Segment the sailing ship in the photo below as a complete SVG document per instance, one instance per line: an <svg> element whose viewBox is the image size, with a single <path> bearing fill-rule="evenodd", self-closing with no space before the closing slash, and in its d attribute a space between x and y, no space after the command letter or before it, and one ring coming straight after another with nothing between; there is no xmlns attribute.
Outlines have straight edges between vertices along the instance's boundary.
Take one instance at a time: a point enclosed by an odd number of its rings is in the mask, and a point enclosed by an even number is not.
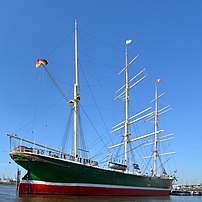
<svg viewBox="0 0 202 202"><path fill-rule="evenodd" d="M159 140L158 135L163 131L158 129L158 116L164 109L158 110L158 100L159 96L157 86L155 88L155 97L153 101L155 104L155 110L148 113L151 107L129 118L129 93L131 88L136 85L148 75L146 75L131 85L135 78L143 73L144 69L130 80L128 73L130 64L136 60L137 56L130 62L128 62L128 45L132 40L126 40L126 66L121 70L120 74L125 73L125 84L116 93L120 93L115 99L124 97L125 113L125 120L113 127L113 132L124 129L123 142L112 146L109 149L121 146L124 146L124 154L122 163L113 161L113 157L109 159L108 168L104 168L100 167L98 162L88 158L83 158L79 156L78 139L78 119L80 96L79 92L78 65L78 57L77 24L75 21L75 79L73 100L68 100L54 78L50 73L46 66L48 62L42 59L38 59L36 67L40 66L44 68L62 95L73 109L73 124L74 128L73 135L74 143L73 154L69 154L22 138L12 134L8 134L11 143L14 140L20 140L21 144L11 148L10 157L19 165L27 171L18 184L17 189L19 194L40 194L63 195L93 195L122 196L162 196L169 195L174 177L173 175L168 176L164 169L163 175L157 175L157 160L161 155L158 148ZM148 137L153 137L154 146L153 155L149 158L153 158L153 168L151 174L141 174L139 164L133 164L133 172L129 170L128 144ZM154 131L143 136L130 139L130 125L145 118L154 119ZM33 144L32 148L22 144ZM139 115L144 115L137 119Z"/></svg>

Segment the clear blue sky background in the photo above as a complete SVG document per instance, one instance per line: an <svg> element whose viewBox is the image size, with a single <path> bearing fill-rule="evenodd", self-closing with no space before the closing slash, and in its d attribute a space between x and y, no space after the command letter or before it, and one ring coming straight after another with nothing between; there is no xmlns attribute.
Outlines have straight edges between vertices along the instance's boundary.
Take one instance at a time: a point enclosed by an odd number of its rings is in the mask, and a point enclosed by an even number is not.
<svg viewBox="0 0 202 202"><path fill-rule="evenodd" d="M35 70L35 62L38 57L46 58L49 62L49 68L67 95L71 98L73 67L74 62L73 55L73 32L74 20L77 19L79 23L80 37L80 61L86 76L81 76L81 80L88 78L92 90L97 90L93 80L99 81L99 87L102 91L98 90L95 96L101 107L107 111L102 115L106 122L105 129L110 129L117 120L110 120L107 112L108 108L112 107L112 102L115 90L121 86L121 82L116 80L118 71L124 66L124 41L130 37L133 41L130 47L130 59L138 53L140 57L138 65L146 68L149 76L146 82L147 86L140 95L140 101L146 97L148 101L152 99L153 93L153 84L156 77L161 77L160 91L167 91L163 102L171 105L173 109L164 120L164 125L170 132L175 132L175 138L173 142L173 147L176 152L175 161L180 182L185 183L194 183L202 181L201 140L202 123L201 118L201 112L202 94L201 90L202 60L202 1L198 0L191 1L185 0L155 0L151 1L147 0L99 0L79 0L62 0L58 1L48 0L18 0L1 0L0 5L0 57L1 61L0 86L0 132L1 136L0 147L0 177L4 175L14 177L16 170L16 165L9 157L9 140L5 133L15 133L26 138L30 138L45 144L49 139L53 147L56 140L61 138L60 134L64 132L64 127L67 117L68 108L55 87L42 69ZM84 103L84 107L88 108L92 100ZM81 86L85 95L89 93L86 88ZM92 107L89 115L93 115L94 111ZM95 117L95 125L100 122ZM92 57L92 63L88 63ZM46 134L51 134L49 138ZM88 60L83 57L87 56Z"/></svg>

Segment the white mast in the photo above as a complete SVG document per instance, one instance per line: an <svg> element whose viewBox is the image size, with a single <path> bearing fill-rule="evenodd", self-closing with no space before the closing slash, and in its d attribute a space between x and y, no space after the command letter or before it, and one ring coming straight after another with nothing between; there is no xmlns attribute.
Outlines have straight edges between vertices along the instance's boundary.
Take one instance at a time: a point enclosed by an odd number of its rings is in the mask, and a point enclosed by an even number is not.
<svg viewBox="0 0 202 202"><path fill-rule="evenodd" d="M77 157L78 157L78 140L77 142L78 136L78 106L80 98L79 93L78 73L78 33L77 22L75 19L75 76L74 93L74 97L72 101L73 101L73 107L74 119L73 117L74 123L73 122L74 127L73 131L74 137L74 156Z"/></svg>
<svg viewBox="0 0 202 202"><path fill-rule="evenodd" d="M127 39L126 44L126 50L125 54L126 60L125 77L125 125L124 142L124 164L128 166L128 150L129 134L129 82L128 65L128 45L131 41L129 42Z"/></svg>
<svg viewBox="0 0 202 202"><path fill-rule="evenodd" d="M154 133L155 131L154 140L154 149L153 160L154 158L153 167L153 175L156 176L157 174L157 159L158 147L157 149L158 139L157 135L158 127L158 93L157 82L155 85L155 104L154 119Z"/></svg>
<svg viewBox="0 0 202 202"><path fill-rule="evenodd" d="M59 86L54 78L46 67L47 62L46 60L46 64L41 63L35 67L39 68L37 67L42 64L42 65L60 92L67 102L68 103L72 106L73 112L73 127L74 145L74 155L76 159L78 156L78 106L80 98L79 91L79 84L78 65L78 31L77 22L75 19L75 28L74 26L75 32L75 40L74 38L75 44L75 75L74 92L74 96L72 100L69 100L66 96L62 90Z"/></svg>
<svg viewBox="0 0 202 202"><path fill-rule="evenodd" d="M109 147L109 149L112 149L118 146L124 145L124 154L123 158L124 162L124 166L121 170L128 172L128 144L131 142L154 135L154 132L131 140L129 138L129 126L134 123L145 118L149 117L153 115L153 112L147 113L147 114L140 117L140 115L144 114L146 112L151 109L151 107L144 110L130 117L129 116L129 100L130 98L129 93L130 89L134 87L140 83L141 81L147 77L147 75L142 76L140 79L135 82L134 81L137 78L146 70L144 69L140 71L140 72L130 79L129 78L129 73L128 69L131 64L138 58L138 55L133 58L129 63L128 60L128 45L133 41L131 40L126 40L125 59L125 67L118 73L120 74L124 72L125 70L125 84L116 91L116 93L121 93L117 96L116 96L114 100L116 100L119 98L123 98L124 96L125 108L125 118L122 122L118 124L113 127L112 133L124 128L124 132L123 137L124 137L123 142L120 143ZM155 132L159 134L160 131ZM113 169L115 168L113 167L109 167ZM130 83L134 82L133 84Z"/></svg>

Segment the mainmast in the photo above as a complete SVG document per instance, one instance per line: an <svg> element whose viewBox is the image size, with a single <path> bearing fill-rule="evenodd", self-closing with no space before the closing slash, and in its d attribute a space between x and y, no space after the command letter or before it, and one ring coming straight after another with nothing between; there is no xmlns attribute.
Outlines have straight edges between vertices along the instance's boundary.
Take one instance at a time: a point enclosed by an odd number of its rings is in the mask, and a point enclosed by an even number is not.
<svg viewBox="0 0 202 202"><path fill-rule="evenodd" d="M157 174L157 159L158 147L157 149L158 139L157 137L158 133L157 135L158 127L158 92L157 83L156 81L155 88L155 100L154 98L155 104L154 119L154 133L155 131L154 140L154 146L153 161L154 159L153 166L153 175L156 176Z"/></svg>
<svg viewBox="0 0 202 202"><path fill-rule="evenodd" d="M118 164L111 161L109 166L110 168L124 171L128 172L129 168L128 148L128 144L132 142L137 141L141 139L147 138L154 135L159 133L163 131L161 130L158 131L158 127L156 127L155 132L149 133L142 136L131 139L129 137L130 133L129 130L129 126L137 122L146 118L151 117L153 118L154 112L148 112L150 111L152 107L150 107L139 112L132 116L129 116L129 100L130 98L129 93L130 89L131 89L137 85L144 79L147 77L147 74L138 79L138 78L145 70L146 69L142 69L141 71L131 78L129 78L129 67L138 57L138 55L133 58L129 63L128 60L128 45L133 41L131 40L126 40L126 45L125 60L125 67L118 73L120 74L124 72L125 72L125 84L116 91L116 93L121 93L117 96L116 96L114 100L116 100L119 98L124 98L125 110L125 118L123 121L112 127L112 133L124 128L124 132L123 136L124 138L123 142L117 144L109 147L109 149L112 149L123 145L124 147L124 154L123 159L124 161L124 165ZM157 136L156 138L156 143L157 141ZM157 107L156 110L158 110ZM154 150L157 151L157 149ZM133 168L136 169L138 168Z"/></svg>
<svg viewBox="0 0 202 202"><path fill-rule="evenodd" d="M128 44L130 43L126 43L126 47L125 58L126 62L125 77L125 125L124 142L124 164L128 166L128 150L129 134L129 82L128 65Z"/></svg>
<svg viewBox="0 0 202 202"><path fill-rule="evenodd" d="M74 139L74 156L77 157L78 157L78 124L78 106L80 98L79 93L79 88L78 71L78 32L77 21L75 20L75 53L75 76L74 93L74 97L72 101L73 103L73 117L74 123L73 122L74 127L73 129Z"/></svg>

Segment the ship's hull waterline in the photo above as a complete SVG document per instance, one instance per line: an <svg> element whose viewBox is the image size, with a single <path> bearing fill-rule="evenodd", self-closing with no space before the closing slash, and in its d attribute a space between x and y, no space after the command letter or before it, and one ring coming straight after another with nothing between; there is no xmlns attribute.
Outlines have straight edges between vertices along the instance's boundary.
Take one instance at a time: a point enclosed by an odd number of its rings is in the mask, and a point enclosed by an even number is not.
<svg viewBox="0 0 202 202"><path fill-rule="evenodd" d="M48 156L24 152L14 152L9 155L15 162L27 170L27 173L19 184L18 189L18 194L29 194L74 195L95 195L130 196L158 196L169 195L172 184L172 178L165 178L145 176L140 175L128 174L118 171L108 170L93 166L83 164L79 162Z"/></svg>

